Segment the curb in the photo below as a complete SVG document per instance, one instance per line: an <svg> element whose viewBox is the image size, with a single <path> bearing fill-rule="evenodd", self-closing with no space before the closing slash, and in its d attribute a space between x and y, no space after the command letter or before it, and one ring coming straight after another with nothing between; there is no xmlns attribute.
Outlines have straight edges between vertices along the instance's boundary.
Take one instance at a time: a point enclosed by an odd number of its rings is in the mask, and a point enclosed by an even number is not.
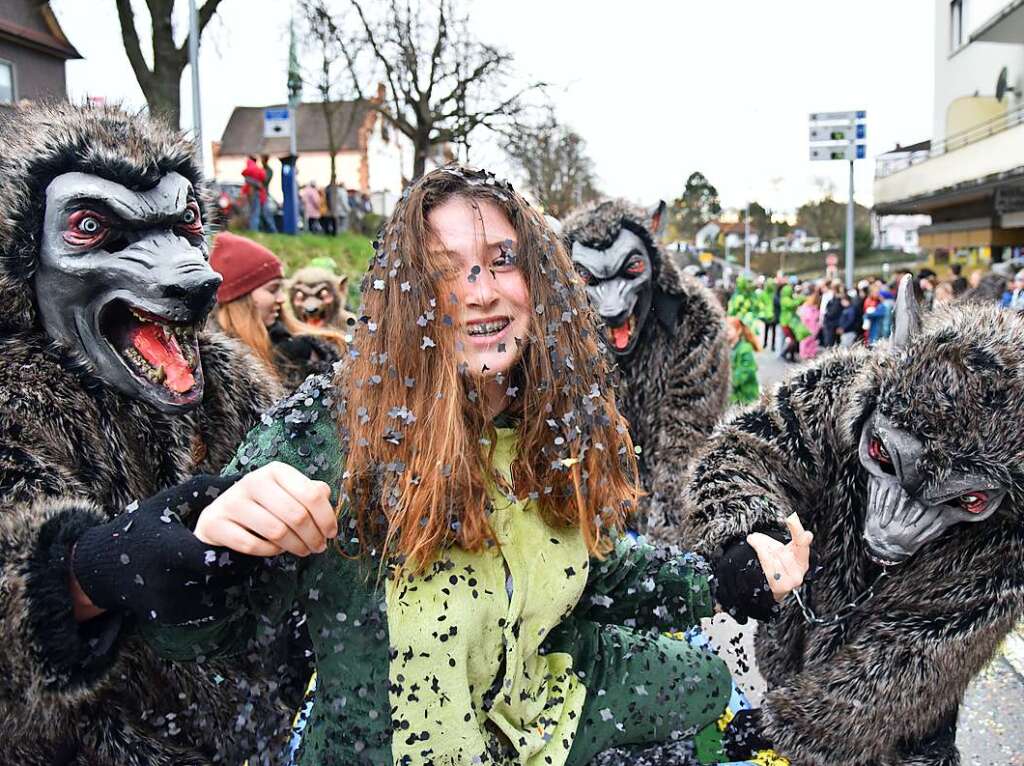
<svg viewBox="0 0 1024 766"><path fill-rule="evenodd" d="M1018 676L1024 681L1024 636L1015 631L1010 633L1005 639L1003 647L1003 656L1007 661Z"/></svg>

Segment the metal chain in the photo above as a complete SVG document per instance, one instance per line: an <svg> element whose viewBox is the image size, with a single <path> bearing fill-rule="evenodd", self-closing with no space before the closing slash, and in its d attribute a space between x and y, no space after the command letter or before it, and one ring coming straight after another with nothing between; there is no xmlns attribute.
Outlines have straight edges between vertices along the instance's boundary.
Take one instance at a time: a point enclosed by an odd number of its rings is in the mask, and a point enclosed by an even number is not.
<svg viewBox="0 0 1024 766"><path fill-rule="evenodd" d="M833 614L821 618L808 606L804 602L801 593L803 585L793 592L799 606L807 623L813 625L834 625L844 622L856 611L875 595L875 590L880 581L887 576L888 572L884 567L867 589L846 605Z"/></svg>

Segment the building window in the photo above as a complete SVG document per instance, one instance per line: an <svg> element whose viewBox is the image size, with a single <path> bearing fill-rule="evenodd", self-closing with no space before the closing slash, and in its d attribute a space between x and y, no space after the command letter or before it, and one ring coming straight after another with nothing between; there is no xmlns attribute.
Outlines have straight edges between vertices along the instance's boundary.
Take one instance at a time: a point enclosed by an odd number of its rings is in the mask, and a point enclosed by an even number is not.
<svg viewBox="0 0 1024 766"><path fill-rule="evenodd" d="M15 100L14 77L14 71L13 64L0 59L0 104L13 104Z"/></svg>
<svg viewBox="0 0 1024 766"><path fill-rule="evenodd" d="M950 52L954 52L960 48L963 44L964 24L963 25L964 17L963 10L964 0L951 0L950 5Z"/></svg>

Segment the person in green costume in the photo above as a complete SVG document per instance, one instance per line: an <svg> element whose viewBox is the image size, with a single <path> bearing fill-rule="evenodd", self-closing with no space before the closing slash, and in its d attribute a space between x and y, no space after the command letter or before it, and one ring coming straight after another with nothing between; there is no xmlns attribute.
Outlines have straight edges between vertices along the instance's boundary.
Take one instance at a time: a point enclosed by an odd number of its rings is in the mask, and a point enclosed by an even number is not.
<svg viewBox="0 0 1024 766"><path fill-rule="evenodd" d="M744 275L740 275L737 279L734 293L729 300L727 308L727 316L736 316L749 326L753 328L756 318L753 288L750 279Z"/></svg>
<svg viewBox="0 0 1024 766"><path fill-rule="evenodd" d="M720 659L664 634L694 625L719 607L763 619L801 582L808 566L810 535L792 519L790 543L754 533L711 566L698 557L633 541L622 533L640 492L635 451L616 407L609 366L582 283L558 238L513 187L484 171L448 165L424 176L409 189L382 234L364 282L362 315L347 356L334 375L309 378L294 395L272 408L242 444L222 477L194 482L146 502L92 534L73 554L71 591L80 620L105 609L130 609L144 638L165 658L181 661L268 652L293 601L305 612L316 658L319 687L297 759L302 766L334 764L546 764L582 766L605 748L714 733L731 691L729 673ZM767 745L754 730L726 730L720 747L729 758Z"/></svg>
<svg viewBox="0 0 1024 766"><path fill-rule="evenodd" d="M731 358L732 384L730 404L747 404L757 400L760 393L757 362L754 353L761 350L760 343L750 328L735 317L727 317L727 336L732 348Z"/></svg>
<svg viewBox="0 0 1024 766"><path fill-rule="evenodd" d="M775 309L775 294L777 287L774 281L760 277L762 284L756 289L754 295L755 311L757 318L763 323L763 334L762 347L773 351L776 343L776 329L779 319Z"/></svg>
<svg viewBox="0 0 1024 766"><path fill-rule="evenodd" d="M794 295L792 284L786 284L781 287L780 294L780 316L779 323L782 328L785 339L782 355L787 361L796 362L800 341L809 336L809 332L796 313L796 309L804 302L800 296Z"/></svg>

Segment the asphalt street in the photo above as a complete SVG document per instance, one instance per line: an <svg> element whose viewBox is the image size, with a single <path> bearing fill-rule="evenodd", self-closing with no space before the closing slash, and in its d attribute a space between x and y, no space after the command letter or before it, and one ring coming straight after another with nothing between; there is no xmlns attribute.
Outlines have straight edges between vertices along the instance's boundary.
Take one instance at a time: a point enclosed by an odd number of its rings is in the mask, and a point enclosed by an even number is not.
<svg viewBox="0 0 1024 766"><path fill-rule="evenodd" d="M1024 640L1011 640L1002 653L974 680L966 692L960 714L957 741L961 750L963 766L1024 766L1024 650L1015 647L1024 647ZM738 683L747 693L753 704L757 705L764 691L764 682L757 670L753 649L753 621L742 627L724 614L705 622L705 628L719 648L721 656L729 664ZM800 366L784 362L769 350L758 353L759 375L763 387L773 385ZM916 713L911 710L906 714L912 717Z"/></svg>

